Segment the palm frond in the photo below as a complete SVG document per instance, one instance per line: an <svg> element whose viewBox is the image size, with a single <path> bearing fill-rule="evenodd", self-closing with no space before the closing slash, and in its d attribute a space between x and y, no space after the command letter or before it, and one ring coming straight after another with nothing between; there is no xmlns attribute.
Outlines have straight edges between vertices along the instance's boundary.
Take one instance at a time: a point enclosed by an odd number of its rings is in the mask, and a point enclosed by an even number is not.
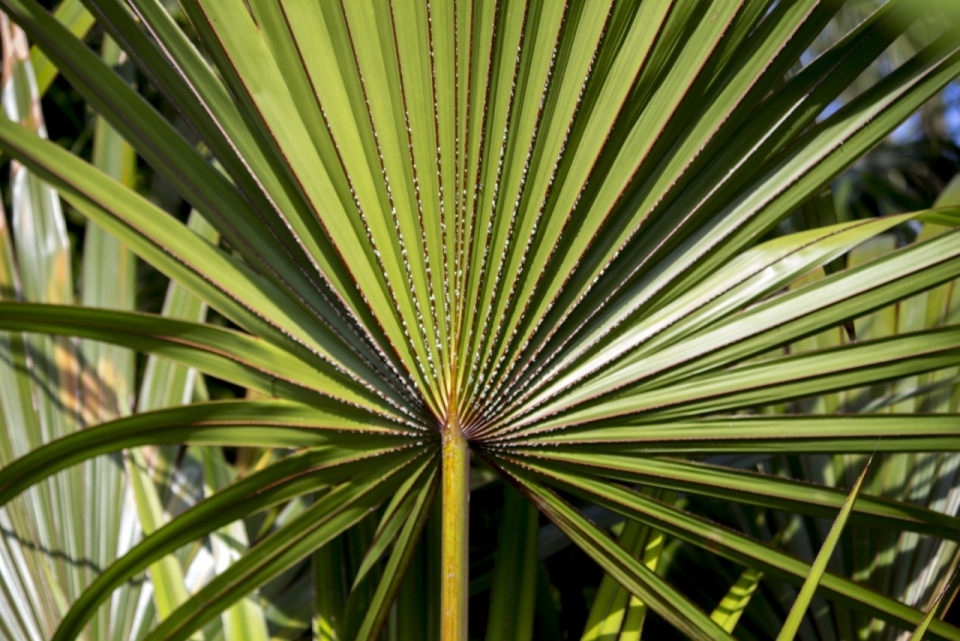
<svg viewBox="0 0 960 641"><path fill-rule="evenodd" d="M920 625L937 638L960 639L960 629L925 614L957 564L957 376L960 342L955 285L960 274L960 208L946 198L930 210L838 223L829 184L960 74L960 17L946 5L890 0L824 48L817 38L836 27L841 0L569 0L335 2L182 0L176 17L158 0L69 0L54 17L36 0L0 0L16 27L3 22L7 58L0 148L12 156L13 244L0 226L1 501L7 529L25 541L37 532L38 550L4 539L0 551L2 632L13 638L293 638L310 624L319 639L377 639L385 625L393 636L468 638L470 465L491 466L509 485L492 580L487 638L527 638L545 604L536 554L538 510L605 572L585 638L638 639L648 613L693 639L727 639L748 625L751 606L786 616L765 587L801 586L798 610L783 635L887 638ZM43 86L58 72L99 116L93 164L45 138L22 26L43 55ZM685 593L672 577L680 545L726 566L718 599ZM187 224L138 193L129 175L137 154L180 194L193 211ZM162 315L135 312L131 295L134 253L172 280ZM64 238L60 198L89 219L79 307ZM186 136L116 66L123 50L192 131ZM910 57L863 88L870 65L908 32ZM244 400L205 401L202 374L246 389ZM95 525L83 521L91 491L102 487L112 506ZM584 514L590 504L626 520L614 537ZM102 57L78 39L94 19L108 36ZM879 461L849 496L850 473L872 451ZM839 532L849 515L850 530L889 548L851 547ZM132 351L150 356L136 403ZM891 232L906 225L922 229L915 243L894 247ZM777 234L778 225L802 209L805 223L795 233ZM823 558L808 562L838 512ZM233 466L221 446L244 448ZM192 496L185 500L170 489L182 480ZM149 589L130 585L147 570Z"/></svg>

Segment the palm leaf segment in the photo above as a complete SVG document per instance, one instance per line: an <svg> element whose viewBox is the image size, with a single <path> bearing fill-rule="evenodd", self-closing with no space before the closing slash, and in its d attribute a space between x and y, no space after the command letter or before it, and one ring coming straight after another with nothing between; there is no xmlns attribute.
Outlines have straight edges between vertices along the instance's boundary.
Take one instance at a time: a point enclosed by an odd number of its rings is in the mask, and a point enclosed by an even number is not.
<svg viewBox="0 0 960 641"><path fill-rule="evenodd" d="M2 329L72 335L106 341L164 357L279 400L203 404L123 418L53 441L0 471L3 502L58 469L118 448L183 442L293 448L299 452L236 482L162 527L98 577L65 616L56 638L73 638L116 587L179 546L245 516L300 496L315 495L311 507L265 538L162 622L149 639L185 639L240 597L324 546L387 500L368 565L394 546L351 636L372 637L383 624L437 492L443 500L443 634L465 639L466 505L469 451L500 471L632 596L692 638L725 638L730 634L628 550L586 519L564 497L577 496L788 583L801 585L811 566L796 557L629 488L636 484L820 516L836 515L847 494L686 460L689 453L777 453L959 450L953 415L770 416L741 411L960 366L956 300L945 302L936 322L909 333L786 355L782 348L960 276L955 208L822 227L758 244L762 238L960 73L960 27L940 15L936 34L916 56L827 118L817 116L924 11L923 2L893 0L797 73L795 63L840 7L839 1L621 1L331 2L184 0L181 5L204 54L156 0L89 0L89 10L178 109L205 145L200 152L34 0L1 0L4 8L93 107L218 230L233 252L212 245L123 185L10 121L0 123L0 146L59 190L63 199L230 320L238 330L126 312L2 302ZM867 487L853 509L852 521L960 540L957 521L933 510L871 497ZM855 267L787 286L908 219L944 226L941 234ZM828 571L817 593L905 629L916 627L924 613ZM960 630L934 619L928 633L960 640Z"/></svg>

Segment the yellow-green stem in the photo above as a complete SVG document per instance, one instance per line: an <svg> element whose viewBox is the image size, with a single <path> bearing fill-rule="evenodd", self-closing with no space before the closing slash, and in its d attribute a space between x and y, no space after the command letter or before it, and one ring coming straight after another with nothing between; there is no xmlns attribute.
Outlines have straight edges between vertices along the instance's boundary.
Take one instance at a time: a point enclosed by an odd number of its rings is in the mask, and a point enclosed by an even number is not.
<svg viewBox="0 0 960 641"><path fill-rule="evenodd" d="M445 426L442 445L442 565L441 610L441 641L467 641L468 577L469 455L467 443L455 418Z"/></svg>

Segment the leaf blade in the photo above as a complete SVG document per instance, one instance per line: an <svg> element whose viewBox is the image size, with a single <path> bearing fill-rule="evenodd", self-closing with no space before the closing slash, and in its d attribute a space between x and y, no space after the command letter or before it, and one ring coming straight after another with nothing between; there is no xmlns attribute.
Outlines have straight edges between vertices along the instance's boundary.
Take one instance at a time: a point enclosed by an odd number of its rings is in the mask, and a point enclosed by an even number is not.
<svg viewBox="0 0 960 641"><path fill-rule="evenodd" d="M813 563L807 576L777 638L777 641L789 641L794 638L824 572L828 562L835 548L864 481L871 459L864 468L850 492Z"/></svg>

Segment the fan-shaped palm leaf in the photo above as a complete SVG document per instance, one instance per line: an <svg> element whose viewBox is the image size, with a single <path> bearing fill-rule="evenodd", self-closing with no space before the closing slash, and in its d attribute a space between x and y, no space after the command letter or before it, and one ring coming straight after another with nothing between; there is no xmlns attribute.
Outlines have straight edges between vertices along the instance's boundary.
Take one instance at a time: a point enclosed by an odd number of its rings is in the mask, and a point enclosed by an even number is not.
<svg viewBox="0 0 960 641"><path fill-rule="evenodd" d="M960 366L960 325L923 322L907 332L783 355L783 348L953 280L960 274L956 207L829 226L767 241L767 234L960 73L960 19L914 0L891 0L799 72L794 65L841 6L833 0L644 0L353 2L181 0L186 26L178 25L157 0L88 0L89 10L194 129L204 149L187 142L149 103L34 0L0 0L4 8L91 106L220 233L226 245L212 243L113 178L14 121L0 121L0 146L93 222L231 322L232 329L132 312L19 302L0 302L0 329L109 342L176 362L276 399L197 404L121 418L37 446L0 470L0 496L4 502L55 472L106 452L149 444L241 445L299 450L228 484L163 525L69 597L55 639L76 638L116 589L184 544L268 509L262 538L159 622L146 639L186 639L254 589L313 558L318 634L368 639L379 634L409 564L432 568L439 583L439 635L448 640L467 638L469 467L474 454L498 471L637 601L693 639L730 639L730 633L650 566L623 534L619 542L583 515L572 501L585 500L786 583L803 585L809 562L637 490L634 484L817 517L837 515L848 492L686 460L699 453L781 453L959 450L956 406L939 415L882 414L768 416L753 410ZM958 540L957 520L938 511L874 496L866 484L849 517L854 523ZM916 55L826 118L817 118L911 23L932 10L939 29ZM904 630L920 625L925 613L830 570L820 578L817 594ZM799 279L908 220L952 229L821 279ZM325 545L361 549L344 593L327 594ZM527 621L500 594L510 583L498 578L494 621ZM423 528L440 529L440 558L416 547ZM960 640L960 629L926 619L928 635ZM531 513L514 504L506 516L532 532ZM435 494L443 509L428 526Z"/></svg>

